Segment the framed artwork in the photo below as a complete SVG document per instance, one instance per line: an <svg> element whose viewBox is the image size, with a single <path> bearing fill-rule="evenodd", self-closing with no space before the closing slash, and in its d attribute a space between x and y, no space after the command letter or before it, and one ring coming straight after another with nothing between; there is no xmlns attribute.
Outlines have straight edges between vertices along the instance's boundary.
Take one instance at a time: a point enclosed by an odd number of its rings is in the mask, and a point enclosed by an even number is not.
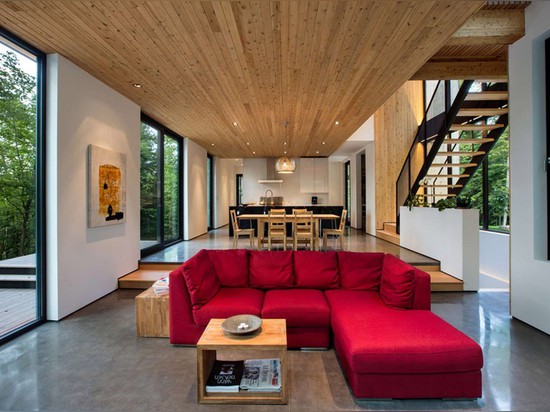
<svg viewBox="0 0 550 412"><path fill-rule="evenodd" d="M89 175L88 188L88 228L124 223L126 219L126 155L118 152L92 145L88 145L88 152Z"/></svg>

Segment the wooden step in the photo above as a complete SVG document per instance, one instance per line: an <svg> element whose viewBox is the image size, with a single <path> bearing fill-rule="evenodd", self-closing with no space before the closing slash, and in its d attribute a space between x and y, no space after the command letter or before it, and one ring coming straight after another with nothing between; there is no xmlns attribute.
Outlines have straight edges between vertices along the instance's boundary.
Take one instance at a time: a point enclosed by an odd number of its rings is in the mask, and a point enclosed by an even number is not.
<svg viewBox="0 0 550 412"><path fill-rule="evenodd" d="M427 187L444 188L459 188L464 186L462 185L450 184L425 184L423 183L419 185L422 187Z"/></svg>
<svg viewBox="0 0 550 412"><path fill-rule="evenodd" d="M434 197L432 196L441 197L454 197L457 195L455 194L449 194L437 193L435 194L417 194L417 196L426 197Z"/></svg>
<svg viewBox="0 0 550 412"><path fill-rule="evenodd" d="M152 286L155 281L164 277L168 276L173 269L139 269L118 279L118 287L121 289L147 289Z"/></svg>
<svg viewBox="0 0 550 412"><path fill-rule="evenodd" d="M467 101L491 101L508 100L508 91L484 91L482 92L469 92L465 99Z"/></svg>
<svg viewBox="0 0 550 412"><path fill-rule="evenodd" d="M508 83L508 78L496 78L494 79L483 79L477 80L474 82L479 83Z"/></svg>
<svg viewBox="0 0 550 412"><path fill-rule="evenodd" d="M488 131L504 127L504 124L452 124L449 130L452 131Z"/></svg>
<svg viewBox="0 0 550 412"><path fill-rule="evenodd" d="M509 112L509 108L461 108L456 116L461 117L477 117L492 116L496 116L506 114Z"/></svg>
<svg viewBox="0 0 550 412"><path fill-rule="evenodd" d="M438 168L460 167L466 168L479 166L478 165L477 163L432 163L431 167Z"/></svg>
<svg viewBox="0 0 550 412"><path fill-rule="evenodd" d="M395 233L390 232L392 231L381 230L377 230L376 233L376 237L397 245L400 245L400 236Z"/></svg>
<svg viewBox="0 0 550 412"><path fill-rule="evenodd" d="M464 289L464 282L446 273L439 271L428 271L431 278L431 292L462 292Z"/></svg>
<svg viewBox="0 0 550 412"><path fill-rule="evenodd" d="M154 270L173 270L178 268L184 262L141 262L140 260L139 265L139 269Z"/></svg>
<svg viewBox="0 0 550 412"><path fill-rule="evenodd" d="M440 271L440 263L435 261L432 265L432 263L421 263L417 264L413 263L408 263L410 264L416 268L423 271L428 272L428 273L433 271L434 272Z"/></svg>
<svg viewBox="0 0 550 412"><path fill-rule="evenodd" d="M384 231L392 233L397 234L397 224L393 222L384 222L383 227L383 229Z"/></svg>
<svg viewBox="0 0 550 412"><path fill-rule="evenodd" d="M495 141L494 140L493 138L459 138L457 139L444 139L443 142L445 144L481 144L491 142Z"/></svg>
<svg viewBox="0 0 550 412"><path fill-rule="evenodd" d="M485 154L485 151L471 151L473 152L467 151L456 151L448 152L444 151L446 152L438 152L436 156L476 156Z"/></svg>
<svg viewBox="0 0 550 412"><path fill-rule="evenodd" d="M467 174L428 174L424 176L427 178L463 178L468 177L471 175Z"/></svg>

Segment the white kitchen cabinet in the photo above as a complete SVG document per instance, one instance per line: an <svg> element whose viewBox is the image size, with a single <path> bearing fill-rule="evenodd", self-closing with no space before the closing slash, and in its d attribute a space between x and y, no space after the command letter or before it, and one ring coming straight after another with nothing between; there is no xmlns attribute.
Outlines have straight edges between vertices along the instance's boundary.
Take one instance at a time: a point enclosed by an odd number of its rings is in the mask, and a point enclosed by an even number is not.
<svg viewBox="0 0 550 412"><path fill-rule="evenodd" d="M300 158L300 193L328 193L328 182L329 178L328 173L328 158Z"/></svg>

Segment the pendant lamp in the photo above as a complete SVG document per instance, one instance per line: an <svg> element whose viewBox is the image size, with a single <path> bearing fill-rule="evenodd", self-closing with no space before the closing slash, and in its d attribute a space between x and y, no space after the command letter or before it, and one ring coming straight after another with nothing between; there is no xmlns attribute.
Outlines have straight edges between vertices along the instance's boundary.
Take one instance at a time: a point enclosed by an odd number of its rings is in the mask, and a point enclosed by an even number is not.
<svg viewBox="0 0 550 412"><path fill-rule="evenodd" d="M294 173L296 166L295 161L292 159L286 156L281 156L277 161L275 167L277 172L281 174L289 174Z"/></svg>

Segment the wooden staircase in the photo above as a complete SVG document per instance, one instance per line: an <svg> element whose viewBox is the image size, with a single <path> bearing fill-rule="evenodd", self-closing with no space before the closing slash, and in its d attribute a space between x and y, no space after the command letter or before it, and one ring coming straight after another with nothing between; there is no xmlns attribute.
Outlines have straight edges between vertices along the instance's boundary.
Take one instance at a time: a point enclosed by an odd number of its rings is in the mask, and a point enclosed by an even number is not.
<svg viewBox="0 0 550 412"><path fill-rule="evenodd" d="M471 82L461 100L455 102L452 109L447 113L447 127L440 131L437 136L432 136L432 146L411 193L415 195L427 197L431 204L442 198L459 196L462 190L476 171L502 134L508 125L508 99L507 82L496 80L491 82Z"/></svg>
<svg viewBox="0 0 550 412"><path fill-rule="evenodd" d="M168 276L170 272L180 266L182 263L146 263L140 262L139 269L124 276L118 279L118 285L119 289L147 289L152 286L155 281Z"/></svg>
<svg viewBox="0 0 550 412"><path fill-rule="evenodd" d="M398 233L397 235L397 227L396 223L391 223L385 222L383 225L383 229L379 230L376 230L376 237L397 245L400 245L400 238Z"/></svg>

